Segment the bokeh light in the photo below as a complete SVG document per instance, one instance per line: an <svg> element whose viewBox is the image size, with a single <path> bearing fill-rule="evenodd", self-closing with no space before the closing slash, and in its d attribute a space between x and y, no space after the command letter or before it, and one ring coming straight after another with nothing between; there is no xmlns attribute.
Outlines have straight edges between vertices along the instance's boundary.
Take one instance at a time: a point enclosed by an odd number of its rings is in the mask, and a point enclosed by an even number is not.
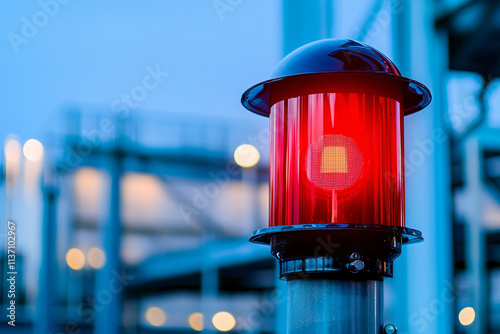
<svg viewBox="0 0 500 334"><path fill-rule="evenodd" d="M105 263L105 256L104 252L100 249L96 247L93 247L89 250L88 255L88 261L91 267L95 269L99 269L103 267Z"/></svg>
<svg viewBox="0 0 500 334"><path fill-rule="evenodd" d="M8 196L12 195L17 183L19 172L21 168L21 146L18 140L10 136L9 136L4 145L5 167L5 172L6 192Z"/></svg>
<svg viewBox="0 0 500 334"><path fill-rule="evenodd" d="M83 252L79 249L75 248L69 249L66 255L66 261L69 267L74 270L78 270L82 269L85 264L85 256Z"/></svg>
<svg viewBox="0 0 500 334"><path fill-rule="evenodd" d="M475 312L473 308L471 307L466 307L460 311L459 316L459 320L462 325L465 326L471 325L474 322L475 318Z"/></svg>
<svg viewBox="0 0 500 334"><path fill-rule="evenodd" d="M161 309L157 307L151 307L146 311L145 315L146 319L151 325L156 326L156 327L161 326L165 323L167 318L165 312Z"/></svg>
<svg viewBox="0 0 500 334"><path fill-rule="evenodd" d="M30 139L24 144L23 149L24 156L29 160L32 161L38 161L42 159L44 150L43 146L39 141L34 139Z"/></svg>
<svg viewBox="0 0 500 334"><path fill-rule="evenodd" d="M202 331L203 329L203 314L198 312L195 312L190 315L188 319L188 324L189 322L190 327L196 331Z"/></svg>
<svg viewBox="0 0 500 334"><path fill-rule="evenodd" d="M222 311L215 314L212 319L212 322L216 329L220 331L229 331L234 328L235 324L236 326L236 321L233 315L227 312Z"/></svg>
<svg viewBox="0 0 500 334"><path fill-rule="evenodd" d="M258 163L260 159L260 155L258 149L252 145L248 144L243 144L236 148L234 155L234 159L237 164L242 167L248 168L254 166Z"/></svg>
<svg viewBox="0 0 500 334"><path fill-rule="evenodd" d="M9 138L6 142L4 146L4 151L5 159L9 162L17 163L20 161L21 155L21 146L19 142L15 139L13 138Z"/></svg>

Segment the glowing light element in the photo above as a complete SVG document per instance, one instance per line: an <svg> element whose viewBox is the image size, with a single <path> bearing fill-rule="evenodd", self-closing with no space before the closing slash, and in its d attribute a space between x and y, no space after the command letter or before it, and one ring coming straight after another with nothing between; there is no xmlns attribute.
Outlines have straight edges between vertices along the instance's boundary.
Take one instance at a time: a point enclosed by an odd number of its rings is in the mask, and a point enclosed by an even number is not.
<svg viewBox="0 0 500 334"><path fill-rule="evenodd" d="M198 312L191 314L188 319L188 322L192 329L193 329L196 331L202 331L203 329L203 314Z"/></svg>
<svg viewBox="0 0 500 334"><path fill-rule="evenodd" d="M17 163L20 161L21 155L21 146L19 142L15 139L13 138L9 138L6 142L4 146L4 149L5 159L10 162Z"/></svg>
<svg viewBox="0 0 500 334"><path fill-rule="evenodd" d="M465 307L465 308L461 310L458 317L460 322L463 326L467 326L472 324L474 322L475 318L475 312L473 308L471 307Z"/></svg>
<svg viewBox="0 0 500 334"><path fill-rule="evenodd" d="M355 184L360 178L362 174L364 165L364 159L356 143L351 138L341 135L324 135L313 142L309 147L306 158L306 170L309 180L318 187L327 190L346 190Z"/></svg>
<svg viewBox="0 0 500 334"><path fill-rule="evenodd" d="M147 321L152 325L157 327L161 326L165 323L167 318L165 312L161 309L157 307L151 307L146 311L145 316Z"/></svg>
<svg viewBox="0 0 500 334"><path fill-rule="evenodd" d="M44 151L43 145L37 140L34 139L30 139L24 144L23 149L24 156L29 160L32 161L38 161L42 159Z"/></svg>
<svg viewBox="0 0 500 334"><path fill-rule="evenodd" d="M17 182L20 169L21 161L21 146L18 140L11 137L6 140L4 147L5 168L6 194L10 197L14 191L16 187Z"/></svg>
<svg viewBox="0 0 500 334"><path fill-rule="evenodd" d="M214 315L212 319L212 322L216 329L220 331L229 331L234 328L235 324L236 326L236 321L233 315L227 312L222 311L224 312L219 312Z"/></svg>
<svg viewBox="0 0 500 334"><path fill-rule="evenodd" d="M321 168L320 173L348 173L348 168L347 159L346 148L341 146L327 146L323 148L321 160Z"/></svg>
<svg viewBox="0 0 500 334"><path fill-rule="evenodd" d="M82 269L85 264L85 256L83 252L79 249L75 248L69 249L66 255L66 261L69 267L74 270L78 270Z"/></svg>
<svg viewBox="0 0 500 334"><path fill-rule="evenodd" d="M260 155L258 149L252 145L248 144L243 144L236 148L234 155L235 162L241 167L248 168L254 166L258 163L260 159Z"/></svg>
<svg viewBox="0 0 500 334"><path fill-rule="evenodd" d="M105 256L104 252L100 249L96 247L93 247L89 250L88 255L88 261L91 267L95 269L99 269L103 267L105 263Z"/></svg>

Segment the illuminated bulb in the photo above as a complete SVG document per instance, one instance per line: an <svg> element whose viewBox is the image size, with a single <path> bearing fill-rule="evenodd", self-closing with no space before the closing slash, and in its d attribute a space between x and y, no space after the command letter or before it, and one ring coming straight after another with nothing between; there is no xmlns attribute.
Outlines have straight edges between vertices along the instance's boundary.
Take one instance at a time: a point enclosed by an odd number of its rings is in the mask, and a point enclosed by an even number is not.
<svg viewBox="0 0 500 334"><path fill-rule="evenodd" d="M93 247L89 250L88 255L88 261L91 267L98 269L102 268L105 262L105 256L104 252L100 249L96 247Z"/></svg>
<svg viewBox="0 0 500 334"><path fill-rule="evenodd" d="M218 312L213 316L212 321L213 324L217 330L222 331L229 331L234 328L235 324L236 326L236 321L233 315L227 312Z"/></svg>
<svg viewBox="0 0 500 334"><path fill-rule="evenodd" d="M21 146L19 142L15 139L13 138L9 138L6 142L4 146L4 151L5 157L8 162L12 162L16 163L20 161L21 155Z"/></svg>
<svg viewBox="0 0 500 334"><path fill-rule="evenodd" d="M38 161L42 159L44 150L43 146L39 141L34 139L30 139L24 144L23 149L24 156L29 160L34 161Z"/></svg>
<svg viewBox="0 0 500 334"><path fill-rule="evenodd" d="M460 323L464 326L467 326L473 323L475 319L475 312L473 308L471 307L466 307L460 311L459 315L459 319Z"/></svg>
<svg viewBox="0 0 500 334"><path fill-rule="evenodd" d="M323 190L332 191L340 191L349 189L360 179L363 173L364 165L364 158L356 142L352 138L342 135L336 134L334 135L325 135L320 137L310 144L306 155L305 166L308 179L315 185Z"/></svg>
<svg viewBox="0 0 500 334"><path fill-rule="evenodd" d="M321 160L321 166L320 173L348 173L348 168L347 159L346 148L342 146L327 146L323 148Z"/></svg>
<svg viewBox="0 0 500 334"><path fill-rule="evenodd" d="M78 270L82 269L85 263L85 258L84 254L81 250L76 248L69 249L66 255L66 261L69 267L74 270Z"/></svg>
<svg viewBox="0 0 500 334"><path fill-rule="evenodd" d="M188 319L188 322L192 329L193 329L196 331L202 331L203 329L203 314L198 312L191 314Z"/></svg>
<svg viewBox="0 0 500 334"><path fill-rule="evenodd" d="M249 144L243 144L236 148L234 153L234 157L235 161L239 166L247 168L251 167L255 165L259 162L260 158L260 154L256 147Z"/></svg>
<svg viewBox="0 0 500 334"><path fill-rule="evenodd" d="M147 321L152 325L158 327L158 326L162 326L166 321L166 316L165 312L161 309L157 307L151 307L146 311L145 316Z"/></svg>

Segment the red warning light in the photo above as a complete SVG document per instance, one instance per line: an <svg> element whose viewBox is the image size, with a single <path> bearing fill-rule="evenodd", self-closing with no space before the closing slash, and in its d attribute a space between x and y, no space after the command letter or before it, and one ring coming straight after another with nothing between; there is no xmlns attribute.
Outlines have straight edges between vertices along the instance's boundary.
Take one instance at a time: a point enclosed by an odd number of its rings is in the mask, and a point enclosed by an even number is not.
<svg viewBox="0 0 500 334"><path fill-rule="evenodd" d="M322 189L332 191L345 190L351 188L360 178L363 172L364 160L361 152L357 145L351 138L341 135L326 135L319 138L310 145L305 160L305 166L308 178L313 184Z"/></svg>
<svg viewBox="0 0 500 334"><path fill-rule="evenodd" d="M422 241L422 232L405 227L404 164L403 125L405 116L423 109L431 100L431 93L423 84L402 76L391 60L372 47L352 40L330 39L310 43L294 51L281 61L269 79L253 86L242 94L242 104L251 111L270 118L270 216L269 227L255 231L249 241L271 245L271 253L280 261L280 277L284 279L302 279L317 275L321 278L376 280L393 276L393 262L401 253L401 244ZM320 238L337 245L334 251L318 252Z"/></svg>

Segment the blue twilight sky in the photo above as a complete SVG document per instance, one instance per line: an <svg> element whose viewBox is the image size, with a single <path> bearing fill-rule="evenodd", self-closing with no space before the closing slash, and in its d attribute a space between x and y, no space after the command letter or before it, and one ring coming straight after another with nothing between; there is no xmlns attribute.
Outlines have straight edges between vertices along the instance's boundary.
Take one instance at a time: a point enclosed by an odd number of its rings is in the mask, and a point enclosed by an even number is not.
<svg viewBox="0 0 500 334"><path fill-rule="evenodd" d="M210 0L182 1L120 1L88 2L61 0L43 0L26 2L9 1L0 13L0 110L1 114L0 139L12 133L18 135L22 142L30 138L40 139L54 131L54 124L60 124L61 112L67 105L92 104L111 108L113 102L125 103L121 96L135 92L137 99L130 102L143 113L153 114L174 111L182 118L182 114L216 115L236 117L235 122L265 125L266 119L246 113L239 101L242 92L254 83L266 79L282 56L281 1L258 0L246 1L227 1L226 6L216 7L217 3ZM167 73L158 80L143 80L152 71ZM136 87L145 85L149 88L146 92Z"/></svg>

